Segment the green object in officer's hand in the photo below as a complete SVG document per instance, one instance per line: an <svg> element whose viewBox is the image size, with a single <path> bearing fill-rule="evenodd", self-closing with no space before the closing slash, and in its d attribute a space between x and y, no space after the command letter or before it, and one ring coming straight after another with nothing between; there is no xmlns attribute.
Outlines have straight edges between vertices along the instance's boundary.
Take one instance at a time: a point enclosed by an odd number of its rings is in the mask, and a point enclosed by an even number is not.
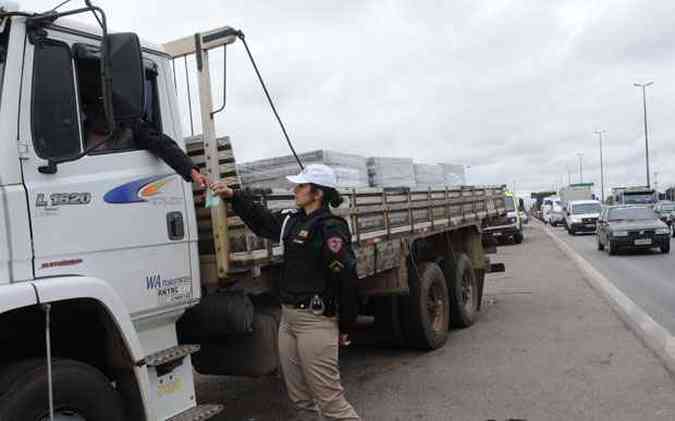
<svg viewBox="0 0 675 421"><path fill-rule="evenodd" d="M211 189L207 189L207 193L206 197L205 206L207 208L211 208L220 205L221 201L221 200L220 196L214 194L212 190Z"/></svg>

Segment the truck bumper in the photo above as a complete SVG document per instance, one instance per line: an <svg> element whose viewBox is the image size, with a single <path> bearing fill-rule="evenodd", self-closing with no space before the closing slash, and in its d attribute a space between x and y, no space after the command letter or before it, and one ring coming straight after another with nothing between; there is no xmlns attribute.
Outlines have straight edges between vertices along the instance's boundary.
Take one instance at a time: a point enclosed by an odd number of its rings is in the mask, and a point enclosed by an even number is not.
<svg viewBox="0 0 675 421"><path fill-rule="evenodd" d="M511 224L507 225L495 226L487 227L483 228L483 236L491 236L495 238L509 237L515 235L519 230L517 224Z"/></svg>

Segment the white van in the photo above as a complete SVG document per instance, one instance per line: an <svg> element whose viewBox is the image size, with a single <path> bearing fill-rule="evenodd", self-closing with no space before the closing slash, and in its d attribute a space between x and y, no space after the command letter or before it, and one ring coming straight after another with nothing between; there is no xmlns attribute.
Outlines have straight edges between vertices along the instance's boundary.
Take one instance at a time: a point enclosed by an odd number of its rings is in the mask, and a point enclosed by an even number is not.
<svg viewBox="0 0 675 421"><path fill-rule="evenodd" d="M564 222L564 214L562 204L560 198L556 196L552 196L544 199L544 203L542 207L543 212L543 216L544 222L553 226L557 226Z"/></svg>
<svg viewBox="0 0 675 421"><path fill-rule="evenodd" d="M565 212L565 224L569 234L574 235L578 232L595 232L598 218L603 206L596 200L577 200L568 202L566 211Z"/></svg>

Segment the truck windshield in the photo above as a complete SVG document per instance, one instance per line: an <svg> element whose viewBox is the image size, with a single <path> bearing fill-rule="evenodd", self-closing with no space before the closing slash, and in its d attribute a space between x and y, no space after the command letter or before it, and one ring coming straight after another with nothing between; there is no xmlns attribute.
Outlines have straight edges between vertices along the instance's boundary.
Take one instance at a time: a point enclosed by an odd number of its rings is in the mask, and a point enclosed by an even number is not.
<svg viewBox="0 0 675 421"><path fill-rule="evenodd" d="M589 214L600 213L601 209L601 205L594 203L587 203L581 204L573 205L572 210L573 208L572 214Z"/></svg>
<svg viewBox="0 0 675 421"><path fill-rule="evenodd" d="M624 204L647 204L654 203L655 199L654 195L650 193L634 194L628 194L624 193Z"/></svg>
<svg viewBox="0 0 675 421"><path fill-rule="evenodd" d="M515 209L515 207L513 197L509 196L506 196L505 199L505 207L507 211L514 211Z"/></svg>
<svg viewBox="0 0 675 421"><path fill-rule="evenodd" d="M607 221L632 220L648 220L657 219L657 217L653 210L646 207L627 207L623 208L610 209L608 214Z"/></svg>

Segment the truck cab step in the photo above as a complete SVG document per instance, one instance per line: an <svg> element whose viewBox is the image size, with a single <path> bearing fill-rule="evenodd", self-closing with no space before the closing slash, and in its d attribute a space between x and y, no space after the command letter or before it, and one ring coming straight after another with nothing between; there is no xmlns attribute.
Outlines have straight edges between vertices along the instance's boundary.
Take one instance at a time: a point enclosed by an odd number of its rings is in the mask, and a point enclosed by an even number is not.
<svg viewBox="0 0 675 421"><path fill-rule="evenodd" d="M179 360L200 350L200 345L178 345L146 356L141 362L150 367L157 367L173 361Z"/></svg>
<svg viewBox="0 0 675 421"><path fill-rule="evenodd" d="M183 412L167 420L168 421L200 421L207 420L218 414L223 411L224 407L221 405L209 404L204 405L200 405Z"/></svg>

